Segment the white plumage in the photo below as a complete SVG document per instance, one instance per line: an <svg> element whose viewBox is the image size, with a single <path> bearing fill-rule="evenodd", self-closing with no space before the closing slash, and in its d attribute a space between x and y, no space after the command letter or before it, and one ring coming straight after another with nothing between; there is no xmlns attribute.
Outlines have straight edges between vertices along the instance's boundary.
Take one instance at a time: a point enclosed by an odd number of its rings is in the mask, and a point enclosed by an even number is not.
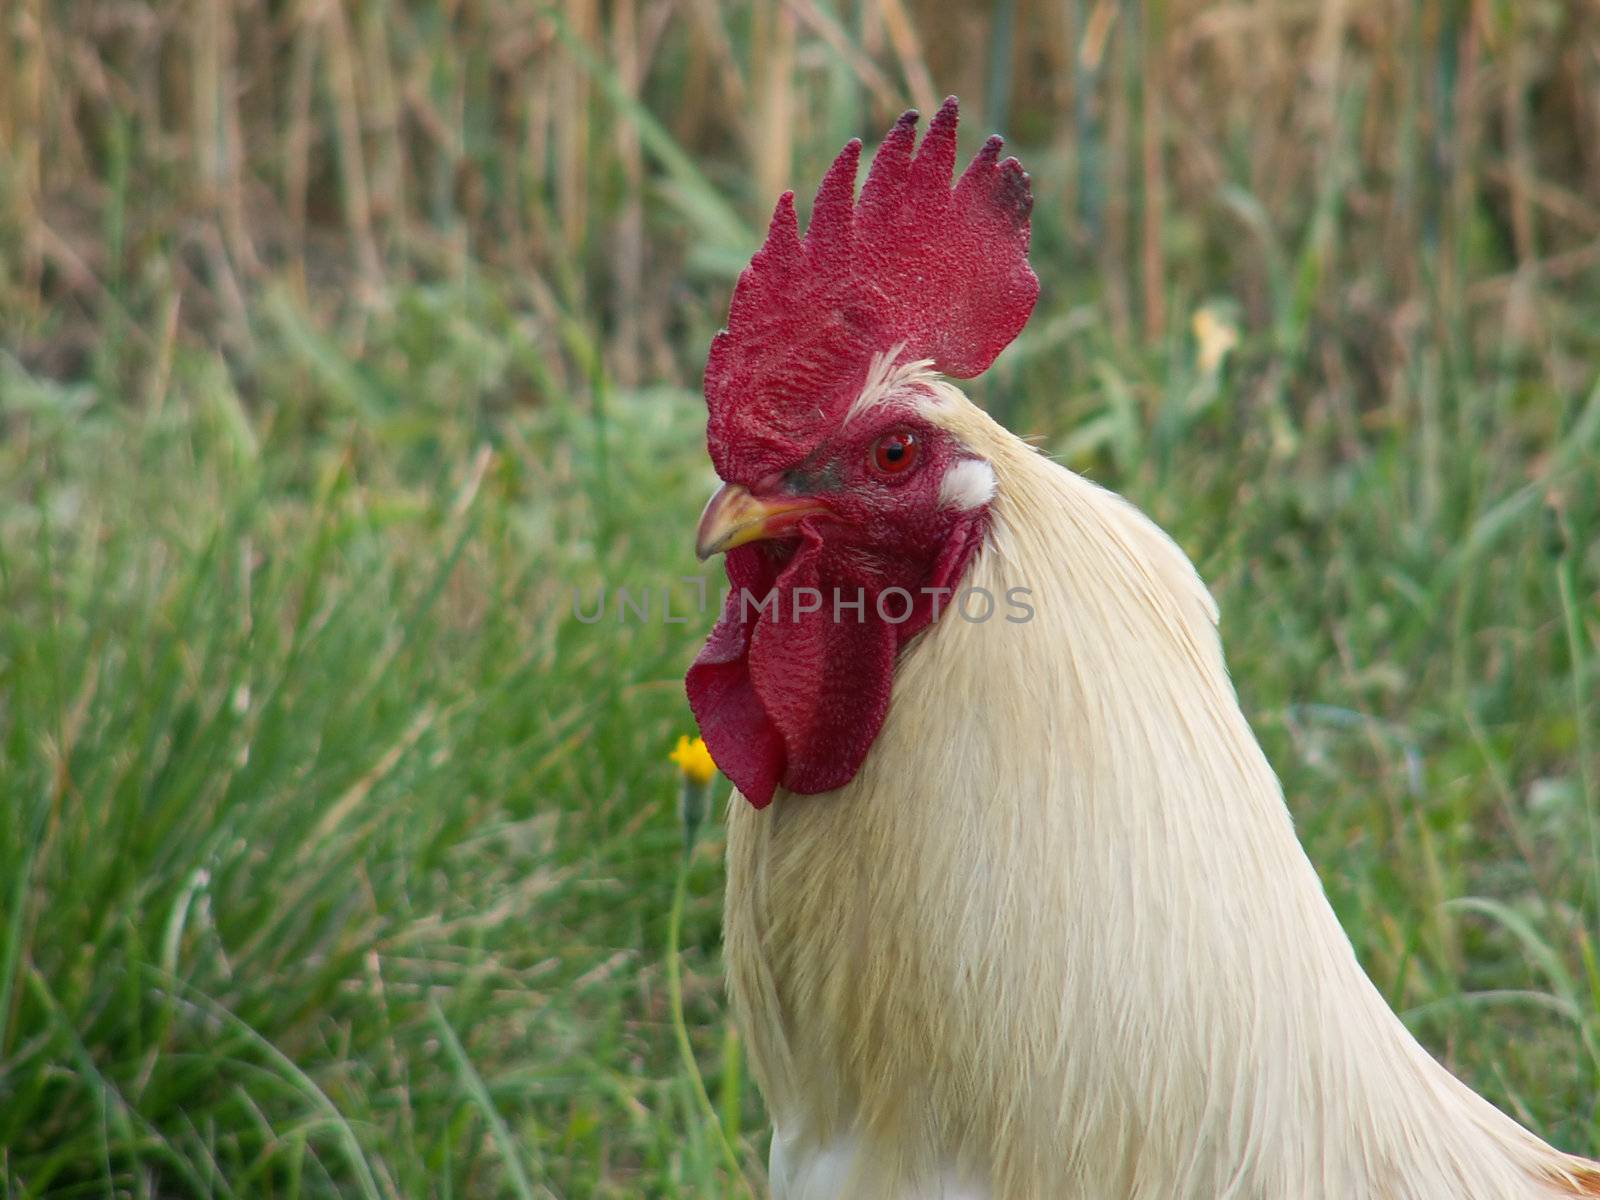
<svg viewBox="0 0 1600 1200"><path fill-rule="evenodd" d="M901 654L888 719L855 780L831 794L786 796L759 812L736 798L731 810L726 932L731 992L774 1123L774 1200L1283 1200L1489 1200L1600 1194L1595 1166L1550 1148L1454 1079L1409 1034L1362 971L1297 840L1277 781L1241 712L1223 662L1212 599L1178 546L1131 505L1042 457L943 383L907 375L893 382L990 469L993 523L965 582L995 594L1030 588L1033 620L969 622L950 612ZM980 490L976 466L950 487L955 503Z"/></svg>

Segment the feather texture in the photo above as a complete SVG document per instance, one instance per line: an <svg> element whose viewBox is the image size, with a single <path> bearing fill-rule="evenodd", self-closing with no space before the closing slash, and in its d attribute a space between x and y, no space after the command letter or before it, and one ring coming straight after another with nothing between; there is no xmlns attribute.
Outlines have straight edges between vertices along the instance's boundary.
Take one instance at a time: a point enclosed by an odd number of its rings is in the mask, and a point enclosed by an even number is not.
<svg viewBox="0 0 1600 1200"><path fill-rule="evenodd" d="M998 596L1027 587L1032 620L968 622L953 610L901 653L888 719L856 778L832 794L788 796L759 813L736 796L730 814L726 939L731 995L775 1123L774 1200L974 1198L980 1200L1488 1200L1597 1193L1593 1166L1548 1147L1453 1078L1414 1040L1364 974L1297 840L1277 781L1240 709L1224 665L1211 597L1179 547L1130 504L1049 462L942 383L928 412L995 469L991 531L965 582Z"/></svg>

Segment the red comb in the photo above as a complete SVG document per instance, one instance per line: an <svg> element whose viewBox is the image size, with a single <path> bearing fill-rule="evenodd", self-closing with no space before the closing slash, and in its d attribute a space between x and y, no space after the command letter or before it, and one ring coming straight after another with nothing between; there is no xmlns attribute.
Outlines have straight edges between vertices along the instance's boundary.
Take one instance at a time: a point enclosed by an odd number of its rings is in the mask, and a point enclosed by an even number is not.
<svg viewBox="0 0 1600 1200"><path fill-rule="evenodd" d="M1003 139L991 136L952 188L959 106L952 96L944 102L914 155L917 112L908 111L896 122L876 154L858 202L853 196L861 143L852 139L821 181L807 234L800 238L792 191L779 198L766 241L741 275L732 296L728 325L712 342L705 375L710 455L724 479L751 482L801 459L836 426L862 386L873 356L900 348L901 360L931 359L940 373L963 378L981 374L1028 321L1039 285L1027 261L1031 199L1028 176L1015 158L999 159Z"/></svg>

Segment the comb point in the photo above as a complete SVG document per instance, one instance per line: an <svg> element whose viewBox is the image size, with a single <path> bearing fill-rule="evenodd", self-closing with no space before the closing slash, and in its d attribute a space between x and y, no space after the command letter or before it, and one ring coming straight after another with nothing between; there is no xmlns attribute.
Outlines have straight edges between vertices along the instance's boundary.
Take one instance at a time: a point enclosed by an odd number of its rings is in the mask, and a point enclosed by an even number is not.
<svg viewBox="0 0 1600 1200"><path fill-rule="evenodd" d="M986 166L991 166L998 160L998 156L1004 145L1004 140L999 134L993 134L988 137L968 168L969 173L973 171L981 165Z"/></svg>
<svg viewBox="0 0 1600 1200"><path fill-rule="evenodd" d="M805 241L807 248L817 248L844 241L853 220L855 181L858 171L862 141L853 137L835 158L818 189Z"/></svg>
<svg viewBox="0 0 1600 1200"><path fill-rule="evenodd" d="M1031 192L1031 176L1025 171L1017 158L1009 157L999 165L995 190L992 194L998 207L1010 215L1020 226L1026 226L1030 217L1033 200Z"/></svg>
<svg viewBox="0 0 1600 1200"><path fill-rule="evenodd" d="M914 187L930 192L949 187L956 159L959 112L956 97L950 96L943 104L933 118L911 165L911 176Z"/></svg>
<svg viewBox="0 0 1600 1200"><path fill-rule="evenodd" d="M800 242L794 192L789 189L781 195L775 207L769 223L768 232L762 251L770 250L779 254L786 259L799 250Z"/></svg>
<svg viewBox="0 0 1600 1200"><path fill-rule="evenodd" d="M885 137L874 156L861 195L861 207L865 210L879 207L892 202L892 198L904 183L915 145L917 122L920 116L914 108L903 113Z"/></svg>

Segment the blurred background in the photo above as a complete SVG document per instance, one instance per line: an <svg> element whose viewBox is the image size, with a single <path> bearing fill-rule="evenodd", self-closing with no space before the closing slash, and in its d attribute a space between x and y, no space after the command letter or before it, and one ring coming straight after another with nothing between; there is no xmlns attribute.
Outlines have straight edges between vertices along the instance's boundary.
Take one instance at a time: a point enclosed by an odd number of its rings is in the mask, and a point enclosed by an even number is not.
<svg viewBox="0 0 1600 1200"><path fill-rule="evenodd" d="M1126 493L1175 533L1215 590L1240 697L1284 778L1300 833L1368 970L1426 1044L1497 1103L1570 1150L1600 1151L1600 384L1600 6L1551 0L995 0L963 6L913 0L0 0L0 1196L707 1197L763 1194L766 1122L725 1015L719 972L720 825L703 834L681 880L674 739L692 730L680 679L711 619L574 619L621 585L694 613L693 521L711 485L698 387L705 348L779 191L809 192L848 136L874 142L901 110L960 94L966 154L997 129L1033 174L1038 311L974 396L1070 466Z"/></svg>

